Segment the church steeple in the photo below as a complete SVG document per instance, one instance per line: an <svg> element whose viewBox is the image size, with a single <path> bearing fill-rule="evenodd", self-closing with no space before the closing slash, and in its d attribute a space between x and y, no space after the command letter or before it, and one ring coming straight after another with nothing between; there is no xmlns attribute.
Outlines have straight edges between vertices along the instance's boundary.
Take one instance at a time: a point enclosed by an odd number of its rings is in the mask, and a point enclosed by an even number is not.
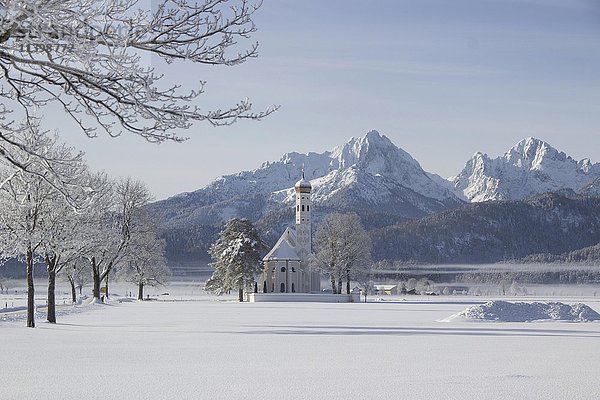
<svg viewBox="0 0 600 400"><path fill-rule="evenodd" d="M311 230L311 201L310 197L312 188L310 182L305 179L304 164L302 165L302 178L295 184L296 200L296 230L299 244L302 250L302 254L301 255L303 258L310 254L312 246L311 243L312 239Z"/></svg>

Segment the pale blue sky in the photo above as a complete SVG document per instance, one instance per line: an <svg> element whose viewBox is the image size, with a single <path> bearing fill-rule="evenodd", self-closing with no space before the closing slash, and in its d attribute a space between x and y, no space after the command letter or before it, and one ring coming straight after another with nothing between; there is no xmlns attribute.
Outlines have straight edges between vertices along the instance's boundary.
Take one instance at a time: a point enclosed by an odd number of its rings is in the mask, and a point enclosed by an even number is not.
<svg viewBox="0 0 600 400"><path fill-rule="evenodd" d="M425 169L445 177L458 173L471 155L478 150L496 157L524 137L535 135L576 158L588 157L600 162L600 0L428 0L412 1L390 0L266 0L254 19L259 29L254 38L260 42L260 57L235 68L172 65L173 78L186 86L205 79L207 94L200 98L200 106L225 106L248 95L257 109L280 103L282 110L260 122L242 121L232 127L214 128L203 123L182 134L191 138L184 144L151 145L136 137L85 139L66 122L60 129L69 142L86 151L91 165L115 175L128 175L145 180L158 199L200 188L219 175L257 168L264 160L274 161L287 151L324 151L372 129L378 130L415 157Z"/></svg>

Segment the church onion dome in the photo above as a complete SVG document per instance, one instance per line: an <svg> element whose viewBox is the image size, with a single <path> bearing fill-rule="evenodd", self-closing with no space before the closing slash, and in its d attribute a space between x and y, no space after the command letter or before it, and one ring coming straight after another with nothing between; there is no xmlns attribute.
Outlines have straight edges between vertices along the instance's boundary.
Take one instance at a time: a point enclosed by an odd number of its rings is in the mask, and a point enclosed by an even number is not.
<svg viewBox="0 0 600 400"><path fill-rule="evenodd" d="M310 193L312 188L312 187L309 181L305 180L304 177L298 181L295 185L295 190L296 192L305 193Z"/></svg>

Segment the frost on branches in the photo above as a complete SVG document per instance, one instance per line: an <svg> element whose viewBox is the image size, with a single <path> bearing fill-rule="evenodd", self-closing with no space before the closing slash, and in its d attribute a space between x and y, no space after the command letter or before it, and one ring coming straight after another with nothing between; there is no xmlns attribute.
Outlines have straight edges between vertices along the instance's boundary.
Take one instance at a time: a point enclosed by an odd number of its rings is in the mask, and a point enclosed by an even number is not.
<svg viewBox="0 0 600 400"><path fill-rule="evenodd" d="M90 217L94 235L89 237L89 243L88 250L81 254L91 263L93 287L93 298L100 299L101 283L115 270L116 266L127 258L130 247L135 238L147 233L147 227L142 220L143 208L152 200L152 196L143 182L127 178L119 180L115 185L109 183L103 192L104 196L94 209Z"/></svg>
<svg viewBox="0 0 600 400"><path fill-rule="evenodd" d="M138 285L138 300L143 300L144 296L144 287L149 286L155 287L165 285L171 273L165 258L165 240L158 238L158 227L155 220L151 219L149 215L141 213L138 224L138 233L132 236L129 242L126 254L117 273L119 279Z"/></svg>
<svg viewBox="0 0 600 400"><path fill-rule="evenodd" d="M364 228L358 215L353 213L349 214L331 213L320 225L315 236L315 244L316 252L313 261L315 266L329 275L333 293L342 293L343 280L346 280L346 293L350 293L350 280L365 280L364 275L368 276L371 263L371 251L372 245L370 237Z"/></svg>
<svg viewBox="0 0 600 400"><path fill-rule="evenodd" d="M261 255L266 249L264 242L260 239L256 230L248 219L238 219L234 218L227 221L224 229L220 232L218 240L211 246L209 253L214 262L210 265L216 270L206 283L206 290L220 295L238 288L239 300L243 302L243 290L255 283L255 276L261 272Z"/></svg>
<svg viewBox="0 0 600 400"><path fill-rule="evenodd" d="M88 170L80 154L76 154L71 148L59 144L56 137L32 130L24 130L21 139L31 151L26 151L18 147L13 155L18 163L26 165L28 171L0 166L0 179L3 183L0 189L0 259L18 258L24 261L26 265L28 293L27 326L34 327L34 295L33 266L36 261L42 259L46 261L49 275L49 289L48 318L50 322L54 322L54 279L61 266L61 259L66 260L70 258L76 244L73 240L78 221L77 208L82 208L89 204L94 195L93 189L88 186ZM47 179L50 170L53 179ZM36 154L43 154L47 157L40 157Z"/></svg>
<svg viewBox="0 0 600 400"><path fill-rule="evenodd" d="M15 111L19 118L27 119L35 115L38 109L54 103L62 108L89 137L96 136L98 128L114 136L126 131L138 134L152 142L184 139L172 133L175 129L188 128L193 121L207 121L214 125L230 124L241 118L258 119L272 113L274 108L253 114L248 99L223 109L209 110L201 108L195 100L204 92L204 81L192 90L184 90L178 85L163 85L163 76L141 61L146 57L156 56L168 63L175 61L208 65L233 66L257 56L257 43L248 41L256 29L252 18L261 3L245 0L204 0L197 2L182 0L162 0L150 3L133 0L113 0L101 1L79 0L42 1L38 0L0 0L0 94L1 98L0 117L4 120L0 130L0 141L5 140L5 132L13 128L6 114Z"/></svg>

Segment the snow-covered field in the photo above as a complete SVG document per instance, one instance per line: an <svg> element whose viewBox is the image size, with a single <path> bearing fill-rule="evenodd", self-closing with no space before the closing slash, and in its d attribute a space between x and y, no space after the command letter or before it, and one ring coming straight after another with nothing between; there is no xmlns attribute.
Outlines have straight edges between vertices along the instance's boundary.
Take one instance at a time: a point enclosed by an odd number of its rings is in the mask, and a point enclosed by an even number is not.
<svg viewBox="0 0 600 400"><path fill-rule="evenodd" d="M132 301L80 307L77 312L59 316L59 324L51 325L39 320L37 329L24 328L24 321L0 321L0 336L2 340L2 371L0 375L0 399L101 399L320 399L426 398L431 399L596 399L600 390L598 372L600 368L600 323L537 322L523 323L440 321L471 306L489 300L475 297L420 297L356 304L284 303L244 303L195 293L190 285L166 288L173 293L156 301ZM600 302L593 297L553 299L571 303L580 301L600 312Z"/></svg>

